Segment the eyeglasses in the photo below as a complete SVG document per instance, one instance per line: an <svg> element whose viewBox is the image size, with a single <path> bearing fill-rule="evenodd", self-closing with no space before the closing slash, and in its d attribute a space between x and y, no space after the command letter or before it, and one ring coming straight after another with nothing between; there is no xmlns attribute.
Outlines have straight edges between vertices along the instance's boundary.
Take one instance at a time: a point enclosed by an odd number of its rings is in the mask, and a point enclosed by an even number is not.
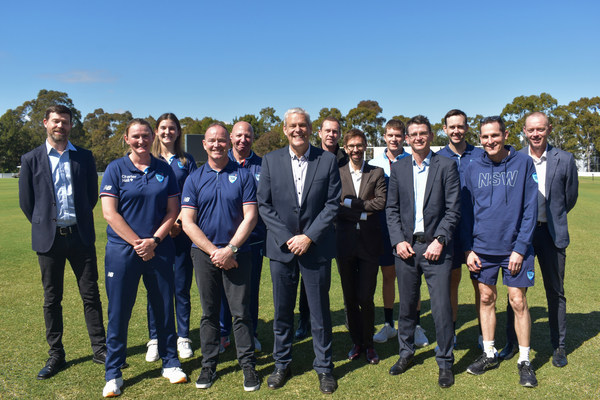
<svg viewBox="0 0 600 400"><path fill-rule="evenodd" d="M345 147L349 150L364 150L365 146L362 144L358 144L356 145L346 145Z"/></svg>
<svg viewBox="0 0 600 400"><path fill-rule="evenodd" d="M408 137L413 138L424 138L428 137L430 133L428 132L414 132L416 133L407 134Z"/></svg>

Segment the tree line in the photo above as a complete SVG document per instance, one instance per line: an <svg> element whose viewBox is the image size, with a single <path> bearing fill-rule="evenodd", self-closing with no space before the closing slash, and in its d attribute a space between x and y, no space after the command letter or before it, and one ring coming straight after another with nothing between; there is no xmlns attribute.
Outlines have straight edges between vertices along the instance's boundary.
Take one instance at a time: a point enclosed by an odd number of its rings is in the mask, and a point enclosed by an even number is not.
<svg viewBox="0 0 600 400"><path fill-rule="evenodd" d="M45 141L46 133L42 122L47 106L61 104L71 108L73 112L73 126L71 134L71 141L92 151L96 159L98 171L103 171L110 161L122 156L125 150L122 138L125 126L133 117L129 110L122 113L107 113L101 107L83 117L67 93L51 90L41 90L36 98L25 102L14 109L7 110L0 118L0 172L16 172L21 156ZM519 149L525 144L522 129L525 117L531 112L540 111L548 115L553 126L549 141L554 146L573 153L576 159L583 160L586 171L598 171L598 164L600 144L600 97L588 98L584 97L565 105L559 105L557 100L546 92L539 95L519 96L504 107L501 113L510 132L508 143ZM282 120L273 107L264 107L258 115L250 114L235 117L231 123L217 120L209 116L199 119L179 115L183 134L203 134L209 125L215 122L222 122L230 129L237 121L245 121L251 124L255 132L254 150L260 155L284 146L288 143L283 133ZM365 132L370 146L384 146L383 136L386 120L381 114L383 110L376 100L362 100L344 116L338 108L322 108L313 122L313 144L319 145L318 129L324 119L330 115L341 121L342 132L355 127ZM466 140L471 143L478 144L479 122L483 115L476 115L468 118L470 129ZM442 129L443 120L432 121L432 129L435 135L433 146L444 146L448 141ZM400 114L391 118L406 121L410 118ZM154 126L155 118L148 115L147 120Z"/></svg>

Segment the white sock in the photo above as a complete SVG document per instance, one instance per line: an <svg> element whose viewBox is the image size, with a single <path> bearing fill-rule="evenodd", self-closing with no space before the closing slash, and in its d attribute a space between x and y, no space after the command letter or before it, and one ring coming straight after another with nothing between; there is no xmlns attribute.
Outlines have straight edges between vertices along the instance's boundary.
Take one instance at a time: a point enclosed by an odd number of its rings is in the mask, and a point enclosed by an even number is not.
<svg viewBox="0 0 600 400"><path fill-rule="evenodd" d="M530 349L529 345L528 347L520 346L519 344L519 356L518 363L519 365L522 361L526 361L529 362L529 357Z"/></svg>
<svg viewBox="0 0 600 400"><path fill-rule="evenodd" d="M493 358L497 352L497 351L494 346L495 342L494 340L488 341L483 340L483 348L485 353L488 358Z"/></svg>

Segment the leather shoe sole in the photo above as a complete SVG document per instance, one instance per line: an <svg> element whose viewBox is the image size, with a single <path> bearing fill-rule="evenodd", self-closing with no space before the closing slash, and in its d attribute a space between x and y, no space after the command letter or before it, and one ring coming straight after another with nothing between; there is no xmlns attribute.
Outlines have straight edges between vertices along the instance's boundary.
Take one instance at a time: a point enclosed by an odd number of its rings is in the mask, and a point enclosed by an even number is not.
<svg viewBox="0 0 600 400"><path fill-rule="evenodd" d="M54 359L50 358L46 363L45 367L40 370L37 376L37 380L44 380L52 377L66 366L66 362L64 358L60 359Z"/></svg>
<svg viewBox="0 0 600 400"><path fill-rule="evenodd" d="M441 388L447 388L451 387L454 383L454 377L453 373L451 369L444 369L440 368L439 371L439 376L438 383Z"/></svg>
<svg viewBox="0 0 600 400"><path fill-rule="evenodd" d="M278 389L284 386L286 382L291 376L291 367L286 367L288 368L282 369L276 368L274 372L268 377L267 382L269 388L274 389Z"/></svg>
<svg viewBox="0 0 600 400"><path fill-rule="evenodd" d="M320 391L324 394L332 394L337 388L338 387L337 382L334 376L330 373L320 373L318 375L320 387Z"/></svg>

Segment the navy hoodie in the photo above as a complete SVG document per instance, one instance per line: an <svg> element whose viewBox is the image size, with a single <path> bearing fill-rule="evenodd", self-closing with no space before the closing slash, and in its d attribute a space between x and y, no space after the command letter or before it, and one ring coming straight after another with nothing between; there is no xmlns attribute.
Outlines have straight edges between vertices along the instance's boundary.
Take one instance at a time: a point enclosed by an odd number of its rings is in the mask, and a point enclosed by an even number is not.
<svg viewBox="0 0 600 400"><path fill-rule="evenodd" d="M486 153L471 162L465 172L465 185L466 195L462 198L471 203L465 209L469 211L462 217L463 251L473 250L477 254L508 256L514 251L524 256L530 249L537 218L537 202L538 190L537 177L534 165L530 157L508 145L504 147L510 152L500 163L493 162Z"/></svg>

